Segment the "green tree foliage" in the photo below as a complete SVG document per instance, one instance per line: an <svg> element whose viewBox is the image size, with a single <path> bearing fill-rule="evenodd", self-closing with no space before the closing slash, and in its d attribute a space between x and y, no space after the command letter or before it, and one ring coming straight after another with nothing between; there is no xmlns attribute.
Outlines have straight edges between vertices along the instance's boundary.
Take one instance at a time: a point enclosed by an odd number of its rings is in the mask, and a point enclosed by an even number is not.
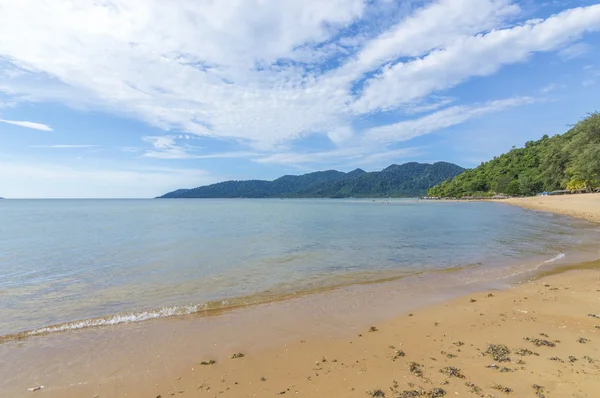
<svg viewBox="0 0 600 398"><path fill-rule="evenodd" d="M450 181L445 181L429 190L427 195L444 197L487 196L495 194L522 195L533 195L539 192L560 189L583 189L588 190L600 186L600 113L593 113L578 123L566 133L552 137L544 136L539 140L527 142L524 148L514 148L510 151L482 164L476 168L465 171Z"/></svg>
<svg viewBox="0 0 600 398"><path fill-rule="evenodd" d="M392 165L379 172L366 172L360 169L345 173L333 170L310 173L299 176L284 176L272 181L251 180L247 181L228 181L192 189L182 189L168 193L160 198L271 198L275 197L284 198L310 198L314 197L325 198L366 197L405 197L425 195L428 189L463 172L464 168L450 163L440 162L433 164L424 164L412 162L400 165Z"/></svg>

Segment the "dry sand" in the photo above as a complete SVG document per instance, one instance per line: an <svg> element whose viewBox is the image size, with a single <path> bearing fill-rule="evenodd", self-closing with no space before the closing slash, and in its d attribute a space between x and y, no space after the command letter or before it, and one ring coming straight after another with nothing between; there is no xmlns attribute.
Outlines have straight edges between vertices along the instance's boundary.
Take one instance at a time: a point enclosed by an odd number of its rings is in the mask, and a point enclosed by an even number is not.
<svg viewBox="0 0 600 398"><path fill-rule="evenodd" d="M514 198L499 200L501 202L535 210L547 211L571 216L588 220L594 222L600 222L600 193L582 194L554 196L542 196L523 198Z"/></svg>

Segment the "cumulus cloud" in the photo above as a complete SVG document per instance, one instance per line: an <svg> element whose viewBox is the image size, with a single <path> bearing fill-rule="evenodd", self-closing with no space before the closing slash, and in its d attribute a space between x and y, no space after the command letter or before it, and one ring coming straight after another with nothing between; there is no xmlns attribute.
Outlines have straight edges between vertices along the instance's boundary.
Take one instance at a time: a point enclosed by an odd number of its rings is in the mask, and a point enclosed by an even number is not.
<svg viewBox="0 0 600 398"><path fill-rule="evenodd" d="M37 130L46 131L51 131L54 130L50 127L44 124L34 122L26 121L20 121L8 120L0 119L0 123L5 123L18 126Z"/></svg>
<svg viewBox="0 0 600 398"><path fill-rule="evenodd" d="M491 75L507 65L523 62L537 52L568 51L587 33L600 30L600 5L570 9L547 18L522 21L519 5L512 0L441 0L430 2L411 1L408 8L391 8L386 1L348 0L251 0L234 2L201 0L127 0L81 1L23 0L4 3L0 17L0 58L0 90L13 100L58 101L72 106L97 107L135 117L164 130L175 130L183 137L199 135L245 144L249 152L228 153L221 156L249 156L255 152L273 151L312 134L325 134L340 150L349 147L365 133L353 125L355 121L385 112L398 111L410 117L365 132L369 140L402 141L425 129L419 127L423 117L411 119L413 113L429 113L429 123L440 129L449 124L430 122L443 114L446 120L461 120L460 109L451 105L443 92L474 77ZM153 147L144 157L175 159L207 157L197 147L181 144L171 132L164 136L145 137L145 142ZM489 105L487 112L467 104L467 109L484 113L501 110L507 107ZM391 17L383 17L383 9L394 12Z"/></svg>

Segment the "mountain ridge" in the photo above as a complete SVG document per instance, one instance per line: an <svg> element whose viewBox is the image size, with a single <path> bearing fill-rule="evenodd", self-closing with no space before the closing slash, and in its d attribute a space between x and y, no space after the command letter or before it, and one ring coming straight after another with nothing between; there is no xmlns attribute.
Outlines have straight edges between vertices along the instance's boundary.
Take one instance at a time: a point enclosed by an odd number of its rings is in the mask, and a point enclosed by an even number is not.
<svg viewBox="0 0 600 398"><path fill-rule="evenodd" d="M231 180L190 189L180 189L170 192L158 197L163 199L172 198L334 198L357 197L405 197L422 196L432 187L465 171L461 166L446 162L424 163L410 162L399 165L393 164L380 171L367 172L359 168L346 173L335 170L327 170L299 175L285 175L271 181L261 180Z"/></svg>

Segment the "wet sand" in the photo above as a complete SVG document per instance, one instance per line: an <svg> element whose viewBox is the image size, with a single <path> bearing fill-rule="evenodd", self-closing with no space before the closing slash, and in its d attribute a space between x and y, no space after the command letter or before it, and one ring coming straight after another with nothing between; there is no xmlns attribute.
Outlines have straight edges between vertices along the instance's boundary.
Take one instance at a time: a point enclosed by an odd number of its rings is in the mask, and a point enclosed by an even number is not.
<svg viewBox="0 0 600 398"><path fill-rule="evenodd" d="M542 196L523 198L514 198L499 200L500 202L518 206L525 208L536 210L552 212L571 216L588 220L594 222L600 222L600 193L594 193L592 194L580 194L553 196Z"/></svg>
<svg viewBox="0 0 600 398"><path fill-rule="evenodd" d="M282 314L276 309L258 308L262 313L242 312L229 318L209 317L199 330L199 323L164 321L162 326L170 328L167 339L150 331L160 329L161 323L116 328L111 331L89 330L8 343L17 355L32 356L38 351L37 365L19 368L18 359L5 356L6 372L13 372L4 396L87 397L266 397L270 396L345 397L384 396L390 397L437 396L471 396L502 397L509 391L517 397L595 397L600 395L600 264L597 260L578 270L569 270L526 281L513 288L473 293L375 322L372 328L355 319L339 332L317 324L286 330L294 325L290 319L269 319L269 313ZM263 318L265 323L240 330L240 317L249 314ZM145 349L131 353L131 346L137 341ZM44 385L44 390L28 392L27 388ZM64 357L70 358L77 368L69 368ZM69 372L69 385L60 370ZM322 319L325 324L332 314L325 313ZM97 342L90 347L89 338ZM287 334L288 339L276 338Z"/></svg>

